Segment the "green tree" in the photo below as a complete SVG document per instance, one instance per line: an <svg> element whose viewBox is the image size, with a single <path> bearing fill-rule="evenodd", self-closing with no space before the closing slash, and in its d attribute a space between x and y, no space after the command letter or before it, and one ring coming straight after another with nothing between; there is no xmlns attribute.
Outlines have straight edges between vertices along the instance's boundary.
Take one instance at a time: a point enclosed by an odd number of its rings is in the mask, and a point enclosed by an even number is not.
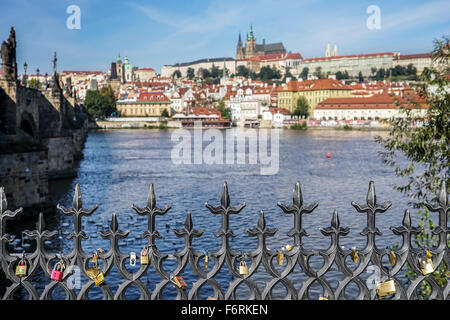
<svg viewBox="0 0 450 320"><path fill-rule="evenodd" d="M287 78L290 78L291 80L295 80L295 77L291 74L289 70L288 69L284 76L282 80L283 83L285 83Z"/></svg>
<svg viewBox="0 0 450 320"><path fill-rule="evenodd" d="M303 117L307 118L310 114L309 110L309 106L308 102L306 98L302 96L301 96L297 99L296 104L296 108L293 112L292 115L296 116Z"/></svg>
<svg viewBox="0 0 450 320"><path fill-rule="evenodd" d="M314 77L315 75L318 79L322 79L323 78L322 69L320 66L316 68L314 73Z"/></svg>
<svg viewBox="0 0 450 320"><path fill-rule="evenodd" d="M168 109L163 109L161 113L161 117L166 117L166 118L170 116L168 111L166 110Z"/></svg>
<svg viewBox="0 0 450 320"><path fill-rule="evenodd" d="M250 73L250 70L246 67L243 65L239 65L237 69L236 77L237 76L248 77Z"/></svg>
<svg viewBox="0 0 450 320"><path fill-rule="evenodd" d="M308 67L304 67L301 72L299 76L301 78L304 80L306 80L308 77L309 69Z"/></svg>
<svg viewBox="0 0 450 320"><path fill-rule="evenodd" d="M40 81L37 79L33 78L27 81L27 87L35 89L39 89L41 85Z"/></svg>
<svg viewBox="0 0 450 320"><path fill-rule="evenodd" d="M180 70L175 70L172 75L172 78L181 78L182 74L181 74Z"/></svg>
<svg viewBox="0 0 450 320"><path fill-rule="evenodd" d="M358 80L360 83L364 82L364 78L361 71L358 73Z"/></svg>
<svg viewBox="0 0 450 320"><path fill-rule="evenodd" d="M202 78L204 79L212 77L211 76L211 74L209 70L207 69L203 69L201 70L202 74Z"/></svg>
<svg viewBox="0 0 450 320"><path fill-rule="evenodd" d="M189 80L191 80L195 78L195 72L193 68L189 67L187 70L187 76Z"/></svg>
<svg viewBox="0 0 450 320"><path fill-rule="evenodd" d="M85 98L84 105L87 111L92 117L97 118L104 118L109 117L112 113L116 111L115 97L112 89L109 85L108 87L104 87L99 90L88 90Z"/></svg>
<svg viewBox="0 0 450 320"><path fill-rule="evenodd" d="M418 108L422 106L411 102L406 108L399 106L404 116L390 119L390 131L387 137L376 136L376 141L385 149L379 153L384 163L393 167L397 176L408 177L407 182L400 185L395 185L396 190L406 193L413 201L414 207L421 207L424 201L430 201L429 197L435 195L439 189L440 181L445 180L449 187L450 165L450 143L449 139L450 133L450 93L448 89L450 82L448 75L450 71L449 64L449 39L445 36L442 40L435 40L434 49L432 54L433 66L426 72L422 74L423 83L418 85L417 91L420 96L425 99L428 106L424 117L425 121L423 126L417 127L412 125L413 121L419 121L423 118L413 112L414 108ZM405 156L409 164L403 168L398 161L398 154ZM415 171L418 165L422 170Z"/></svg>
<svg viewBox="0 0 450 320"><path fill-rule="evenodd" d="M222 113L222 118L227 119L231 119L231 109L226 107L225 103L224 103L223 99L221 99L216 107L217 110Z"/></svg>

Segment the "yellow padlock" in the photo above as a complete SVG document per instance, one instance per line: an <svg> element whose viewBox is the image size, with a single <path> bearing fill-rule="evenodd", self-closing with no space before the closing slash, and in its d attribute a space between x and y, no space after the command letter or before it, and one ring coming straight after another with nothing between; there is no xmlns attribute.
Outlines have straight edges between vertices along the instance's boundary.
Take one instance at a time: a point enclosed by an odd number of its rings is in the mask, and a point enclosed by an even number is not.
<svg viewBox="0 0 450 320"><path fill-rule="evenodd" d="M23 277L27 275L27 266L26 262L22 259L21 259L16 267L16 273L15 271L16 276Z"/></svg>
<svg viewBox="0 0 450 320"><path fill-rule="evenodd" d="M396 256L395 252L391 250L389 253L389 260L392 266L394 266L396 263Z"/></svg>
<svg viewBox="0 0 450 320"><path fill-rule="evenodd" d="M179 288L184 290L188 288L187 284L186 283L182 277L180 276L176 276L172 279L173 281L177 286Z"/></svg>
<svg viewBox="0 0 450 320"><path fill-rule="evenodd" d="M86 270L86 272L91 279L94 280L95 285L99 286L104 283L104 275L103 273L97 265Z"/></svg>
<svg viewBox="0 0 450 320"><path fill-rule="evenodd" d="M352 247L350 254L351 257L354 263L357 263L358 261L358 254L355 247Z"/></svg>
<svg viewBox="0 0 450 320"><path fill-rule="evenodd" d="M249 271L248 272L248 268L245 262L245 260L241 259L240 263L239 272L242 275L248 275Z"/></svg>
<svg viewBox="0 0 450 320"><path fill-rule="evenodd" d="M146 265L149 264L149 258L147 248L144 248L141 252L140 258L140 262L142 265Z"/></svg>
<svg viewBox="0 0 450 320"><path fill-rule="evenodd" d="M280 266L283 265L284 259L284 253L280 250L279 249L277 256L277 261Z"/></svg>
<svg viewBox="0 0 450 320"><path fill-rule="evenodd" d="M327 297L321 296L320 296L318 300L329 300Z"/></svg>
<svg viewBox="0 0 450 320"><path fill-rule="evenodd" d="M425 275L432 273L434 270L434 266L432 261L433 260L429 258L425 256L426 257L422 257L419 259L420 267L421 270L424 276Z"/></svg>
<svg viewBox="0 0 450 320"><path fill-rule="evenodd" d="M208 255L205 255L204 258L204 266L206 272L208 269L209 259Z"/></svg>
<svg viewBox="0 0 450 320"><path fill-rule="evenodd" d="M390 280L380 283L377 284L377 293L378 295L381 299L392 294L395 294L396 292L396 288L395 283L393 280Z"/></svg>

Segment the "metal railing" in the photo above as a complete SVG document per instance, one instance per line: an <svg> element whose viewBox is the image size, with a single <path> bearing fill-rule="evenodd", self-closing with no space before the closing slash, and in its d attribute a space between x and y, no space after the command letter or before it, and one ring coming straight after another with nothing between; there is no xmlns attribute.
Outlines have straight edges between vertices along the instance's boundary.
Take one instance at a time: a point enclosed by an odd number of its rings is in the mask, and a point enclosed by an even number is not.
<svg viewBox="0 0 450 320"><path fill-rule="evenodd" d="M206 207L212 214L221 216L221 226L215 236L221 239L220 250L208 254L196 251L192 244L194 238L201 237L205 230L194 229L191 215L188 211L183 228L174 230L176 236L184 239L185 244L182 250L171 255L159 252L154 240L162 237L155 227L156 218L165 214L171 209L171 205L164 208L157 207L153 184L150 184L146 207L131 206L137 213L148 218L148 226L142 237L148 240L147 252L148 264L143 260L136 272L130 273L125 266L131 255L120 252L119 240L126 239L131 231L120 231L117 216L113 214L108 231L99 231L102 238L110 241L110 249L93 255L83 251L82 241L88 238L82 229L82 219L93 214L99 206L88 209L83 208L80 186L76 185L72 208L56 207L65 215L73 217L74 230L67 238L73 240L73 251L67 254L56 254L45 251L44 242L53 238L59 232L46 230L43 215L39 215L37 230L24 232L37 245L34 252L20 255L7 252L7 244L12 240L6 233L6 223L22 212L22 208L14 211L7 210L7 202L3 188L0 189L0 251L1 269L12 284L7 287L1 299L13 299L15 291L26 289L30 299L39 300L52 299L52 292L58 287L63 288L67 299L89 299L89 290L98 285L103 294L103 299L126 299L125 292L132 285L139 289L140 299L164 299L163 291L166 286L174 286L177 291L176 299L200 299L199 291L206 283L214 289L213 299L237 299L236 290L243 283L250 291L249 299L273 299L273 288L280 284L286 288L285 299L311 299L309 289L316 282L324 289L321 299L348 299L345 288L353 282L359 289L356 299L380 299L388 295L393 299L419 299L418 288L423 281L427 282L432 290L427 299L449 299L449 282L439 283L432 274L442 263L448 271L450 260L447 238L449 233L447 222L450 209L445 182L441 183L441 191L435 204L427 204L428 211L439 214L439 223L432 233L438 237L438 245L427 250L428 257L423 257L423 250L413 247L412 241L422 228L412 226L409 210L405 211L402 225L390 228L395 235L402 237L402 244L396 249L378 249L374 237L382 235L375 223L376 214L385 213L391 205L390 201L379 205L376 197L374 183L370 181L366 204L362 205L352 202L356 212L367 214L367 225L360 234L367 238L366 246L359 250L345 250L339 245L340 238L348 235L350 229L340 226L337 210L333 213L330 226L319 230L326 237L330 237L330 246L325 250L310 251L304 248L302 240L307 234L302 225L302 216L314 211L318 204L304 205L300 183L296 182L292 205L277 204L283 211L294 216L294 225L287 235L293 239L293 245L283 251L271 251L265 241L276 234L277 228L268 228L262 210L255 228L247 229L248 235L257 239L257 249L244 254L231 249L229 239L235 236L229 226L229 221L245 207L245 203L238 206L231 206L227 183L223 187L220 205L216 207L206 203ZM380 280L376 286L369 287L362 277L363 273L371 264L380 270ZM82 276L88 280L77 293L67 282L75 268L80 268ZM262 265L271 278L261 291L252 278ZM151 266L161 279L151 292L142 279ZM225 291L220 284L215 277L225 266L234 276ZM334 288L324 275L335 265L344 276ZM40 295L32 282L32 276L42 271L48 280L43 291ZM123 279L114 294L107 280L113 266ZM298 265L306 278L297 290L289 277ZM399 278L406 263L417 276L406 286ZM181 277L188 264L197 278L190 286L185 286ZM325 262L316 272L310 265L310 258L320 256ZM170 271L165 270L163 263L169 256L176 259L176 267ZM359 259L359 265L353 270L345 263L349 255L355 261ZM387 267L381 262L384 255L389 255L392 266ZM51 268L58 260L64 266L58 270ZM207 269L205 258L213 262L212 268ZM251 261L247 267L243 256ZM25 265L27 269L16 267L20 264ZM283 268L275 267L274 263L279 263ZM94 268L89 266L94 262Z"/></svg>

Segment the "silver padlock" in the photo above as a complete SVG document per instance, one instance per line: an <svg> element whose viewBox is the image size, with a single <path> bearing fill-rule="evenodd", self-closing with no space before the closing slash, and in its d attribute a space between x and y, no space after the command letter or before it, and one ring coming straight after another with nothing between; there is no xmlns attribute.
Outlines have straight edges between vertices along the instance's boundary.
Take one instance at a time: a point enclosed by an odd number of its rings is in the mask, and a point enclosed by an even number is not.
<svg viewBox="0 0 450 320"><path fill-rule="evenodd" d="M136 253L134 252L130 252L130 264L131 266L135 266L136 264Z"/></svg>

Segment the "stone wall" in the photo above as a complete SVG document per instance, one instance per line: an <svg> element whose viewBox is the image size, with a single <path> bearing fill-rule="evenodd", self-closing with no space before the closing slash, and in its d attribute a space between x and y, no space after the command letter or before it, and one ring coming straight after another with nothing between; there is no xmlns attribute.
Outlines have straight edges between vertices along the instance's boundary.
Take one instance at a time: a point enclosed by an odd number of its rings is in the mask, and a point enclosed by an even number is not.
<svg viewBox="0 0 450 320"><path fill-rule="evenodd" d="M74 160L73 140L72 136L63 136L61 137L54 137L46 139L42 141L48 149L48 169L49 179L68 178L77 176L73 168Z"/></svg>
<svg viewBox="0 0 450 320"><path fill-rule="evenodd" d="M38 150L40 151L3 154L0 157L0 186L4 186L8 202L8 208L28 207L37 204L41 204L48 201L48 160L47 162L48 155L46 150Z"/></svg>

